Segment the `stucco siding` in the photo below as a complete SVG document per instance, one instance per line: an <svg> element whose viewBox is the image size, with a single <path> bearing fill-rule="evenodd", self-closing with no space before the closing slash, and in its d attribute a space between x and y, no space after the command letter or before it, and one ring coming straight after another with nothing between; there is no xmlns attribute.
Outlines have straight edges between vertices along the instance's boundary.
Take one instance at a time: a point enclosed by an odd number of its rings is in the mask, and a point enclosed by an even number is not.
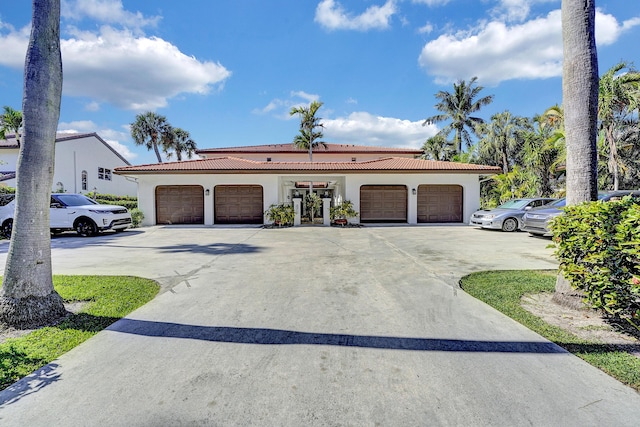
<svg viewBox="0 0 640 427"><path fill-rule="evenodd" d="M127 163L106 146L97 138L93 135L85 137L56 141L55 154L54 173L52 185L52 191L57 192L61 190L70 193L87 193L95 191L104 194L126 195L135 196L137 191L137 183L127 180L122 176L114 174L113 170L118 167L127 166ZM3 149L0 154L0 170L9 171L15 171L19 149ZM82 170L87 172L87 187L85 191L82 187ZM15 179L4 181L7 186L15 187L16 183ZM99 168L102 168L102 179L99 178ZM107 170L111 180L105 179Z"/></svg>
<svg viewBox="0 0 640 427"><path fill-rule="evenodd" d="M138 175L138 194L139 206L145 216L143 225L156 225L155 210L155 190L158 185L200 185L205 189L204 223L208 225L214 225L214 186L219 185L261 185L263 189L263 202L265 211L270 205L289 201L285 182L299 180L329 181L338 182L340 188L338 192L342 199L352 200L355 210L360 211L360 186L365 185L405 185L408 191L407 220L408 224L417 224L417 197L412 190L423 184L439 184L460 185L463 189L463 222L467 223L472 212L480 207L480 191L478 174L453 174L344 174L292 175L280 174L276 175L256 174L152 174ZM353 222L359 222L356 217ZM208 196L205 191L209 190Z"/></svg>

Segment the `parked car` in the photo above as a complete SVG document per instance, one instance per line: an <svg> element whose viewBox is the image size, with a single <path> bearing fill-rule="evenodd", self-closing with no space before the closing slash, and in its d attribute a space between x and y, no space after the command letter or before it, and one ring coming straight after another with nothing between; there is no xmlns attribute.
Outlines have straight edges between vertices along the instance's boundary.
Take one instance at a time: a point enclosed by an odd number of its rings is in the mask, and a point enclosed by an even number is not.
<svg viewBox="0 0 640 427"><path fill-rule="evenodd" d="M131 215L125 207L114 205L102 205L81 194L55 193L51 195L50 214L50 227L53 234L69 230L75 230L80 236L91 236L106 230L122 231L131 226L132 222ZM9 238L12 232L15 207L15 201L13 198L10 202L0 208L0 232L4 237Z"/></svg>
<svg viewBox="0 0 640 427"><path fill-rule="evenodd" d="M566 198L562 198L546 206L529 210L522 218L523 224L522 230L528 232L532 235L549 237L553 234L550 229L550 221L563 213L563 209L566 205ZM619 199L625 196L630 195L635 198L640 198L640 191L626 190L618 190L620 191L599 192L598 196L598 200L603 201L607 201Z"/></svg>
<svg viewBox="0 0 640 427"><path fill-rule="evenodd" d="M499 229L506 232L511 232L516 231L522 228L522 216L529 210L533 208L542 206L555 200L552 198L522 198L518 199L513 199L491 210L480 210L473 213L470 220L470 225L478 226L489 229Z"/></svg>

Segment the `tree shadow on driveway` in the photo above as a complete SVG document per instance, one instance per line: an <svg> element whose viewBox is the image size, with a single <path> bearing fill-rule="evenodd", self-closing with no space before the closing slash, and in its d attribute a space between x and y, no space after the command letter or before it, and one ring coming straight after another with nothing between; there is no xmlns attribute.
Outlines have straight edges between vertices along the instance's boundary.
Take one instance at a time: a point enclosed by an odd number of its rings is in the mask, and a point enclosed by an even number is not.
<svg viewBox="0 0 640 427"><path fill-rule="evenodd" d="M484 341L403 337L318 333L262 328L204 326L140 320L124 318L110 326L108 330L124 333L152 337L192 339L214 342L246 344L277 345L317 345L417 351L510 353L568 354L565 350L550 342L521 341Z"/></svg>

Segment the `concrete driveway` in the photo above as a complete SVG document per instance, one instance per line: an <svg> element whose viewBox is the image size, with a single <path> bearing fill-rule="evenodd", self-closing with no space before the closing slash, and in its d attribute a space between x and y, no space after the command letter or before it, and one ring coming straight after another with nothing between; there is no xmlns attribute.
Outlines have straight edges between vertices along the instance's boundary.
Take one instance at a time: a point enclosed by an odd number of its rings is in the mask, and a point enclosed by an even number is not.
<svg viewBox="0 0 640 427"><path fill-rule="evenodd" d="M0 425L118 425L151 426L178 425L262 425L285 426L316 425L636 425L640 415L640 395L458 289L458 278L473 270L557 267L547 240L465 227L402 227L263 229L259 228L157 227L88 239L64 236L52 240L54 273L75 274L131 274L157 279L165 292L148 304L44 368L0 393ZM7 244L0 245L0 265L4 266Z"/></svg>

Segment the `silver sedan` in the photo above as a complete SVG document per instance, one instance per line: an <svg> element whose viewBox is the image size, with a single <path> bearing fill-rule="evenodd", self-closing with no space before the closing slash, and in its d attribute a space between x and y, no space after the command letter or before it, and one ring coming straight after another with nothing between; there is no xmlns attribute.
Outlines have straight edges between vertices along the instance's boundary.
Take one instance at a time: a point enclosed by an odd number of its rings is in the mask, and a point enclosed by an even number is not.
<svg viewBox="0 0 640 427"><path fill-rule="evenodd" d="M473 213L470 220L470 225L477 226L489 229L497 229L508 232L512 232L521 229L523 225L522 218L525 213L533 208L542 206L555 200L552 198L523 198L519 199L513 199L491 210L480 210Z"/></svg>

